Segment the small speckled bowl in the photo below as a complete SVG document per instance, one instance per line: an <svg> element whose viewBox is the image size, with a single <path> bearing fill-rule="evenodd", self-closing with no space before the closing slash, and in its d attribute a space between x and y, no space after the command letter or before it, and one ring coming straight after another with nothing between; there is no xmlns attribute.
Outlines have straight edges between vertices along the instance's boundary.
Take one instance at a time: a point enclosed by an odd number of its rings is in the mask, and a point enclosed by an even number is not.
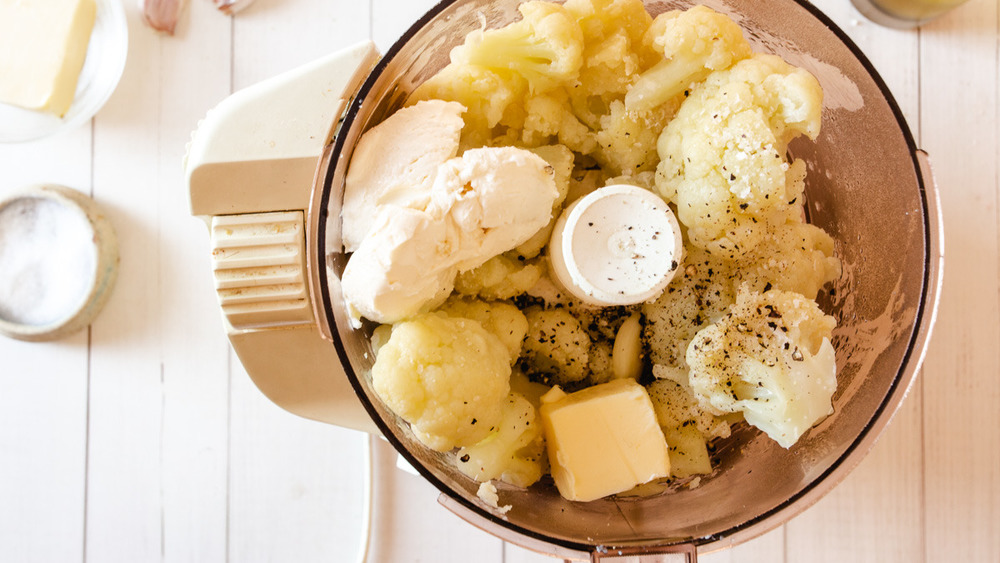
<svg viewBox="0 0 1000 563"><path fill-rule="evenodd" d="M0 334L25 341L45 341L63 338L88 326L103 307L110 295L118 273L119 253L115 231L103 212L91 198L73 189L56 185L36 185L17 191L0 201Z"/></svg>

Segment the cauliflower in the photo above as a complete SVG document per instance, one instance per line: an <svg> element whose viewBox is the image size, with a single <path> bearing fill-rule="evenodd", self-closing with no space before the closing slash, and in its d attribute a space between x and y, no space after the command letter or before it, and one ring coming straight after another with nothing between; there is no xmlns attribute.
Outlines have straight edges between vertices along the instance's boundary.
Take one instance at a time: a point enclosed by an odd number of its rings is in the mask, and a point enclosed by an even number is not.
<svg viewBox="0 0 1000 563"><path fill-rule="evenodd" d="M516 393L528 399L537 410L540 406L541 402L541 397L551 389L551 387L541 383L530 380L526 374L515 366L512 370L510 381L510 387L511 393Z"/></svg>
<svg viewBox="0 0 1000 563"><path fill-rule="evenodd" d="M650 360L655 364L686 368L685 354L689 342L699 330L724 315L736 297L731 278L734 274L729 264L700 249L693 248L688 251L680 270L657 300L643 304L643 312L645 316L644 339L650 348Z"/></svg>
<svg viewBox="0 0 1000 563"><path fill-rule="evenodd" d="M372 370L373 388L388 408L410 424L415 435L423 443L436 451L448 451L455 447L469 446L481 441L498 427L502 418L502 406L509 391L510 363L509 351L498 337L484 329L477 321L449 317L441 313L427 313L394 325L389 341L381 347Z"/></svg>
<svg viewBox="0 0 1000 563"><path fill-rule="evenodd" d="M584 45L583 60L578 79L568 88L575 114L592 129L599 128L599 117L607 113L607 109L612 101L621 99L642 70L653 63L656 54L643 43L643 38L652 20L641 0L569 0L564 5L566 9L577 21L583 34Z"/></svg>
<svg viewBox="0 0 1000 563"><path fill-rule="evenodd" d="M517 393L510 393L503 404L500 421L496 430L474 445L460 449L456 454L457 465L460 471L479 482L497 479L519 487L528 487L541 477L546 456L541 424L537 420L536 409L528 399Z"/></svg>
<svg viewBox="0 0 1000 563"><path fill-rule="evenodd" d="M477 299L464 299L452 296L438 311L446 314L451 317L459 317L477 321L488 331L498 337L505 346L510 354L511 364L519 357L523 340L527 332L528 324L526 317L517 307L509 303L501 302L489 302Z"/></svg>
<svg viewBox="0 0 1000 563"><path fill-rule="evenodd" d="M767 234L767 226L801 221L801 196L804 183L804 163L787 164L785 156L788 141L800 132L814 138L818 134L822 95L818 82L807 72L770 55L756 55L735 65L730 70L714 73L691 92L658 140L657 191L666 199L677 204L678 220L687 227L690 242L719 256L738 258L750 251Z"/></svg>
<svg viewBox="0 0 1000 563"><path fill-rule="evenodd" d="M471 270L459 273L455 279L455 290L460 294L468 296L477 296L490 300L497 300L508 299L524 293L536 284L545 271L542 263L521 261L503 254L488 260L480 266Z"/></svg>
<svg viewBox="0 0 1000 563"><path fill-rule="evenodd" d="M597 150L598 145L593 132L572 113L563 93L553 92L551 93L528 97L524 104L526 114L523 121L523 128L521 132L521 142L528 146L537 146L557 142L564 145L573 151L583 154L590 154Z"/></svg>
<svg viewBox="0 0 1000 563"><path fill-rule="evenodd" d="M637 64L646 66L655 54L644 48L643 39L650 25L653 21L641 0L567 0L564 5L568 13L572 15L579 25L586 45L600 44L610 37L623 37L637 53L641 60Z"/></svg>
<svg viewBox="0 0 1000 563"><path fill-rule="evenodd" d="M840 260L834 256L834 240L821 228L805 223L791 223L778 227L767 235L765 239L746 256L739 261L734 277L737 283L746 282L753 290L763 292L772 288L797 293L814 300L820 289L826 284L839 278L842 272Z"/></svg>
<svg viewBox="0 0 1000 563"><path fill-rule="evenodd" d="M594 342L589 350L589 356L588 369L590 372L588 383L593 384L599 384L608 382L615 378L612 361L613 353L613 343L607 340L599 340Z"/></svg>
<svg viewBox="0 0 1000 563"><path fill-rule="evenodd" d="M704 6L696 6L684 11L672 11L659 15L652 23L644 39L645 43L653 49L664 54L665 58L641 75L625 96L625 105L631 110L641 110L653 108L682 93L694 83L702 81L711 72L728 68L735 63L750 56L752 51L739 26L729 18Z"/></svg>
<svg viewBox="0 0 1000 563"><path fill-rule="evenodd" d="M616 100L609 105L609 114L600 118L600 130L594 135L600 149L593 155L607 172L614 175L629 174L636 174L655 170L659 161L657 150L658 137L674 114L675 107L662 106L648 111L629 111L622 101Z"/></svg>
<svg viewBox="0 0 1000 563"><path fill-rule="evenodd" d="M462 130L460 145L461 150L483 146L499 133L497 129L501 127L501 120L518 122L517 116L524 111L519 107L527 89L527 82L514 72L500 69L489 69L475 65L451 63L419 86L407 98L406 105L411 106L426 100L441 100L459 102L468 109L463 115L465 124Z"/></svg>
<svg viewBox="0 0 1000 563"><path fill-rule="evenodd" d="M588 375L589 351L592 342L575 316L563 308L543 309L539 307L530 307L525 312L529 326L523 349L522 360L528 372L545 375L552 384L569 385L583 380Z"/></svg>
<svg viewBox="0 0 1000 563"><path fill-rule="evenodd" d="M541 229L527 241L515 248L512 253L517 259L522 260L534 258L540 254L542 250L548 243L555 224L560 215L570 187L570 178L573 170L574 156L571 150L563 145L554 144L528 149L544 159L553 168L556 186L559 193L552 207L552 217L549 223Z"/></svg>
<svg viewBox="0 0 1000 563"><path fill-rule="evenodd" d="M692 427L700 433L703 441L718 438L724 438L730 436L730 426L726 419L716 415L700 406L698 402L693 396L690 388L671 380L665 379L658 379L649 384L646 388L654 407L659 425L666 430L679 430L683 428Z"/></svg>
<svg viewBox="0 0 1000 563"><path fill-rule="evenodd" d="M495 30L477 30L467 36L464 43L451 51L452 63L481 66L490 69L510 69L525 78L532 93L545 93L577 77L582 61L583 39L580 27L561 5L539 0L520 4L518 9L522 16L521 20Z"/></svg>
<svg viewBox="0 0 1000 563"><path fill-rule="evenodd" d="M690 426L683 426L679 428L663 429L665 439L668 445L668 453L670 461L670 469L671 477L680 479L697 475L709 474L712 470L711 461L708 451L707 443L703 435L696 429Z"/></svg>
<svg viewBox="0 0 1000 563"><path fill-rule="evenodd" d="M821 311L815 302L798 294L773 290L763 293L752 292L743 286L729 314L716 323L699 331L687 349L686 360L691 369L690 384L701 407L720 413L741 412L748 423L760 429L785 448L792 446L807 429L832 412L832 397L837 387L834 351L830 339L835 320Z"/></svg>

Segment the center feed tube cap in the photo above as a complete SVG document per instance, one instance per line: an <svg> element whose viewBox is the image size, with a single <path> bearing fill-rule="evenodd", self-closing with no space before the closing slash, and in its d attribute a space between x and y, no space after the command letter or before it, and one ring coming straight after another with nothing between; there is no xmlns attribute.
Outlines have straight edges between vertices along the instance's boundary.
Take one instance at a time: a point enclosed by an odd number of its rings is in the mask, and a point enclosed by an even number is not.
<svg viewBox="0 0 1000 563"><path fill-rule="evenodd" d="M563 211L556 223L550 241L550 261L557 280L568 292L586 303L597 306L616 306L637 304L656 298L667 286L680 266L683 253L682 235L676 217L665 201L650 191L633 185L617 184L603 187L577 200Z"/></svg>

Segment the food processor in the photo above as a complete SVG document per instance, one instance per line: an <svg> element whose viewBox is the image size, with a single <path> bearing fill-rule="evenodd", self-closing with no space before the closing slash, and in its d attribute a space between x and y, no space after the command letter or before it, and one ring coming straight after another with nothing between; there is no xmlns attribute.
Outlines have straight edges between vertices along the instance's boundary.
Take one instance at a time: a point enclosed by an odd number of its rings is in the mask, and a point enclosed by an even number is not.
<svg viewBox="0 0 1000 563"><path fill-rule="evenodd" d="M731 437L716 442L714 471L694 482L583 503L564 500L548 480L523 490L497 482L500 504L512 507L506 513L477 497L478 484L459 472L448 455L429 450L417 441L407 424L381 404L371 388L372 325L353 325L341 295L340 278L347 260L341 244L339 217L346 171L359 136L402 106L409 92L448 63L448 54L472 29L500 27L518 19L517 0L444 0L421 18L380 58L370 42L357 45L233 94L208 113L192 137L186 160L192 213L208 222L211 235L213 276L230 341L253 381L276 404L300 416L382 435L426 479L441 491L440 502L470 523L514 544L565 559L663 561L669 556L694 561L697 555L745 541L783 524L831 490L862 459L904 399L922 360L934 320L941 280L943 245L937 196L926 154L919 150L889 90L861 52L836 25L806 1L708 0L705 4L737 21L756 51L773 53L817 76L824 90L823 126L817 141L794 140L788 152L807 163L806 193L808 218L833 236L844 274L818 296L821 307L838 320L833 339L839 371L833 413L786 450L752 427L737 424ZM695 4L688 1L647 1L650 15Z"/></svg>

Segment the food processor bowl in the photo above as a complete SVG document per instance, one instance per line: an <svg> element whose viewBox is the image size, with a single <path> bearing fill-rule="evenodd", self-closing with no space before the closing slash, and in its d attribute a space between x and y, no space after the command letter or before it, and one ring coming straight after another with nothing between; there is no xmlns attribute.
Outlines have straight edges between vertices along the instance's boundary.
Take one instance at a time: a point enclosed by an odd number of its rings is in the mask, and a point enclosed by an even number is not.
<svg viewBox="0 0 1000 563"><path fill-rule="evenodd" d="M341 244L340 217L345 175L359 136L402 106L411 91L447 64L450 51L475 29L500 27L518 19L518 0L445 0L416 22L376 64L366 50L354 53L362 72L342 71L321 92L346 90L345 99L321 112L320 132L306 134L312 144L301 151L274 152L275 138L285 139L289 118L308 104L280 102L307 89L282 83L267 85L210 114L194 136L187 160L193 214L211 218L217 285L233 347L262 391L281 406L307 417L381 433L417 471L441 491L440 502L476 526L525 547L569 559L680 552L688 558L752 538L782 524L827 493L862 459L906 396L923 356L937 307L943 254L937 197L926 154L918 150L898 106L871 64L838 27L806 1L710 0L703 3L735 19L756 51L773 53L817 76L824 90L822 130L816 142L800 139L789 145L790 154L807 162L806 211L810 220L833 236L844 274L819 294L818 301L838 322L833 337L839 375L833 413L787 450L745 423L735 426L732 437L716 442L712 474L681 484L582 503L564 500L548 478L524 490L497 483L500 504L512 507L505 513L477 497L479 484L459 472L451 456L429 450L416 439L407 424L384 406L371 387L373 324L351 324L339 281L348 259ZM242 112L272 123L228 129L221 122ZM695 4L684 0L645 2L651 15ZM266 261L231 249L263 248L263 237L272 245ZM244 131L275 131L260 147L245 139ZM253 277L246 268L259 266L261 279L232 290L234 278ZM274 273L278 263L299 273L286 279ZM315 170L312 187L303 178ZM225 270L228 258L239 268ZM296 173L293 183L283 166ZM255 96L267 104L245 101Z"/></svg>
<svg viewBox="0 0 1000 563"><path fill-rule="evenodd" d="M380 61L352 102L334 145L333 157L313 205L324 244L318 250L330 273L320 284L329 331L355 389L384 435L415 468L446 495L444 503L496 535L539 550L560 554L613 552L625 547L639 553L674 544L694 544L707 549L732 545L776 527L817 500L860 461L905 396L921 360L934 315L942 255L937 199L925 157L916 147L898 106L870 63L837 26L806 2L738 0L704 2L739 22L756 51L771 52L813 73L825 89L822 132L816 142L801 139L791 144L791 154L808 162L806 197L810 221L833 235L844 274L818 298L822 307L838 320L833 341L838 357L838 389L834 398L834 413L786 450L753 428L741 426L717 447L715 470L696 485L640 496L620 495L585 503L564 500L549 481L523 489L498 484L500 504L513 507L505 515L477 498L478 484L459 472L450 456L429 450L416 440L407 424L384 406L371 387L370 372L374 357L369 339L372 326L352 328L338 283L348 256L342 253L338 220L347 165L358 136L402 106L409 92L448 63L449 51L474 29L500 27L518 19L517 1L444 1L410 28ZM694 3L652 1L646 5L652 15Z"/></svg>

